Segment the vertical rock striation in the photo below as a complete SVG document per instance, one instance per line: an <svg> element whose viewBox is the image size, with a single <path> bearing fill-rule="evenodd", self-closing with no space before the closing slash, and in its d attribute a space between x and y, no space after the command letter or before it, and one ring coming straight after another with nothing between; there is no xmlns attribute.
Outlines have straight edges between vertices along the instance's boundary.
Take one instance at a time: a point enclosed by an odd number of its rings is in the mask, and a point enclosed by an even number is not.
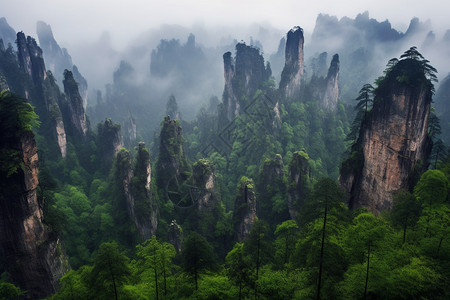
<svg viewBox="0 0 450 300"><path fill-rule="evenodd" d="M248 46L244 43L238 43L236 46L236 57L233 59L231 52L227 52L223 55L225 84L223 95L223 106L224 114L227 118L230 121L239 115L245 104L247 99L252 99L256 91L261 88L264 82L268 80L271 75L270 68L266 68L264 64L264 59L257 48L250 46Z"/></svg>
<svg viewBox="0 0 450 300"><path fill-rule="evenodd" d="M182 130L179 121L173 120L168 116L166 116L163 121L160 136L159 154L156 165L157 181L157 185L160 190L176 190L179 184L186 180L188 176L186 172L189 168L185 156L182 144L183 143Z"/></svg>
<svg viewBox="0 0 450 300"><path fill-rule="evenodd" d="M139 145L135 167L133 170L132 165L132 160L130 152L123 148L118 152L116 160L116 171L123 188L128 215L130 219L135 226L142 240L146 240L155 234L158 222L157 219L157 209L152 192L151 175L151 168L148 151L145 147L145 145L142 141Z"/></svg>
<svg viewBox="0 0 450 300"><path fill-rule="evenodd" d="M209 160L201 159L193 165L192 174L193 186L198 188L196 197L197 210L200 214L200 215L204 212L209 212L213 211L218 203L218 197L216 183L215 167Z"/></svg>
<svg viewBox="0 0 450 300"><path fill-rule="evenodd" d="M340 63L338 54L335 54L331 62L326 79L326 85L323 97L322 96L321 106L325 109L335 111L337 106L337 102L339 97L339 88L338 84L339 74L339 67Z"/></svg>
<svg viewBox="0 0 450 300"><path fill-rule="evenodd" d="M414 185L412 181L414 174L422 171L429 156L432 144L431 139L428 135L428 121L432 96L432 84L425 76L422 62L412 59L405 59L399 61L388 73L375 92L375 98L372 110L367 115L361 126L359 137L352 149L351 155L342 165L340 175L340 183L349 195L349 208L364 207L375 213L392 208L392 193L400 189L410 190Z"/></svg>
<svg viewBox="0 0 450 300"><path fill-rule="evenodd" d="M83 100L83 106L86 110L88 99L88 85L87 81L80 72L77 66L75 65L72 66L73 75L75 80L78 84L79 92Z"/></svg>
<svg viewBox="0 0 450 300"><path fill-rule="evenodd" d="M43 217L41 208L37 198L38 174L38 155L33 133L29 132L23 134L19 139L9 140L7 144L3 144L2 147L8 146L17 151L23 167L16 173L9 176L1 175L0 210L0 263L11 276L13 283L27 291L24 298L31 299L43 298L55 292L58 286L58 281L67 269L68 264L61 253L61 245L57 237L46 229L42 221Z"/></svg>
<svg viewBox="0 0 450 300"><path fill-rule="evenodd" d="M168 242L173 245L178 254L181 253L182 249L183 232L181 226L177 224L176 220L172 220L172 221L169 226L168 233Z"/></svg>
<svg viewBox="0 0 450 300"><path fill-rule="evenodd" d="M27 74L32 83L31 87L25 84L25 98L30 99L31 103L35 105L37 112L44 122L43 127L50 127L49 130L53 132L54 139L58 145L62 157L66 157L66 132L59 103L63 97L60 92L55 80L51 72L47 72L43 57L41 48L38 47L35 40L30 37L25 38L24 33L20 32L17 35L18 59L20 68Z"/></svg>
<svg viewBox="0 0 450 300"><path fill-rule="evenodd" d="M285 65L282 72L279 87L282 95L286 98L294 98L299 96L302 81L304 73L304 42L303 29L297 26L296 26L287 33L287 37L285 51Z"/></svg>
<svg viewBox="0 0 450 300"><path fill-rule="evenodd" d="M64 86L64 92L67 98L67 118L72 127L73 133L74 134L80 137L85 137L88 130L89 124L85 112L83 105L83 101L80 95L77 82L75 80L71 71L65 70L64 73L64 78L63 82Z"/></svg>
<svg viewBox="0 0 450 300"><path fill-rule="evenodd" d="M135 118L130 114L126 121L125 119L124 126L124 143L127 148L132 147L132 145L136 142L137 134L137 128L135 120Z"/></svg>
<svg viewBox="0 0 450 300"><path fill-rule="evenodd" d="M61 48L55 39L52 31L51 26L41 21L37 21L36 30L38 36L40 47L42 48L45 61L48 68L54 75L59 83L62 83L64 70L72 70L75 79L78 84L79 91L82 98L84 107L87 105L88 90L87 81L81 74L76 66L72 64L72 59L66 48Z"/></svg>
<svg viewBox="0 0 450 300"><path fill-rule="evenodd" d="M235 200L233 215L233 223L235 239L236 241L241 242L248 237L252 226L256 219L256 201L254 189L254 185L253 180L249 179L245 177L242 177L239 184L238 194Z"/></svg>
<svg viewBox="0 0 450 300"><path fill-rule="evenodd" d="M41 85L43 81L47 78L47 75L43 57L42 55L42 51L37 45L36 41L29 36L27 38L23 32L19 32L17 35L18 61L21 68L27 75L31 78L38 89L42 89Z"/></svg>
<svg viewBox="0 0 450 300"><path fill-rule="evenodd" d="M132 191L135 201L134 200L135 206L129 209L131 218L135 224L138 231L143 240L146 240L156 233L158 223L157 214L157 207L155 199L153 195L152 186L152 176L149 151L145 146L145 142L140 142L138 148L136 162L134 170L134 175L132 183Z"/></svg>

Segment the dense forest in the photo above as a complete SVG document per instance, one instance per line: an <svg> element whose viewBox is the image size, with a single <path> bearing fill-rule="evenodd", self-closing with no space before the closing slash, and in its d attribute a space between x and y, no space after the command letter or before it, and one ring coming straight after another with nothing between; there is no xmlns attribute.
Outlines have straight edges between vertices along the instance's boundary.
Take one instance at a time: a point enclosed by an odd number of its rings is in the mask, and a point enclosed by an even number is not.
<svg viewBox="0 0 450 300"><path fill-rule="evenodd" d="M411 44L387 62L384 70L369 84L375 66L363 67L378 58L371 51L347 48L331 56L321 50L311 57L305 57L303 28L294 27L282 38L278 52L266 61L259 46L236 42L233 50L222 53L224 78L223 96L210 96L192 118L186 118L176 94L196 94L198 81L207 80L214 68L197 75L199 69L207 70L210 52L197 45L192 34L184 45L177 40L163 40L151 54L150 74L161 79L175 72L178 85L162 100L146 96L151 86L137 82L132 64L122 60L104 94L98 91L96 101L88 102L86 81L65 50L58 47L49 26L42 22L38 24L39 42L19 31L13 38L4 27L0 32L0 131L0 299L448 299L450 295L450 159L447 148L448 77L435 93L437 69ZM387 38L390 43L408 41L407 36L362 15L353 21L358 26L369 24L375 39ZM318 29L312 39L322 36Z"/></svg>

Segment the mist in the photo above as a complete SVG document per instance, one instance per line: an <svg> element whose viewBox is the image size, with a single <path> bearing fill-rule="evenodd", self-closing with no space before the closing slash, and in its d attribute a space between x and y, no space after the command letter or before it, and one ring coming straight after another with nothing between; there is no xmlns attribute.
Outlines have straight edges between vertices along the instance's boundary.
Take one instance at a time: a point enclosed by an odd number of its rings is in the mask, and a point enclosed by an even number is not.
<svg viewBox="0 0 450 300"><path fill-rule="evenodd" d="M88 105L95 105L97 89L106 94L106 85L114 83L114 75L123 61L132 66L133 87L143 87L140 96L153 103L165 103L172 94L178 99L180 109L186 118L192 119L200 106L206 104L211 96L221 97L224 84L222 54L227 51L234 52L235 43L242 41L258 47L267 61L276 53L280 41L289 29L299 24L304 30L306 62L320 53L328 52L328 62L334 53L338 53L342 59L341 65L344 73L352 67L351 53L362 47L371 51L370 68L365 75L368 82L372 82L383 70L388 59L398 56L411 46L416 46L438 71L439 78L445 77L450 71L450 63L443 38L450 26L450 22L442 13L450 6L447 2L435 0L427 2L426 8L422 3L405 1L368 3L348 0L338 3L327 1L305 6L297 1L284 1L275 3L271 1L216 1L212 2L171 0L162 4L155 1L97 1L70 1L58 2L52 1L2 0L1 7L2 15L14 29L36 38L36 23L39 19L50 25L54 36L61 48L66 48L73 61L89 84L89 96ZM163 76L150 72L152 52L156 52L162 41L175 41L183 48L191 34L195 35L195 47L203 54L197 65L172 70ZM395 43L375 43L367 37L367 33L352 25L345 24L367 10L371 22L389 22L392 29L401 35L407 32L413 18L418 17L420 29ZM339 24L334 31L321 36L316 23L320 14ZM343 90L342 98L350 98L357 93L357 82ZM279 65L273 66L273 70L281 71L283 59L279 59ZM200 82L181 82L190 76Z"/></svg>

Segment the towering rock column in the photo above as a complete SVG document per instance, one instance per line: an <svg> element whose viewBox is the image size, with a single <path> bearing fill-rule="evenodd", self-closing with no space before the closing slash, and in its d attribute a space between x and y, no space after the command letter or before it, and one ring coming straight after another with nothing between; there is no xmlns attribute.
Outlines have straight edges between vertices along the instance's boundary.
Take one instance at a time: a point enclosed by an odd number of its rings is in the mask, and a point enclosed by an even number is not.
<svg viewBox="0 0 450 300"><path fill-rule="evenodd" d="M349 208L364 207L375 213L391 208L393 203L392 193L400 189L410 190L414 184L411 180L414 173L422 171L431 151L432 142L427 133L430 108L432 97L432 84L425 76L422 62L412 59L400 60L386 75L376 91L373 108L362 123L358 140L352 149L351 155L342 165L340 173L340 183L349 195Z"/></svg>
<svg viewBox="0 0 450 300"><path fill-rule="evenodd" d="M149 151L145 146L145 142L139 142L138 151L134 171L134 179L132 183L132 190L135 200L135 206L130 208L132 218L143 240L146 240L156 233L158 223L157 214L157 207L152 188L152 174Z"/></svg>
<svg viewBox="0 0 450 300"><path fill-rule="evenodd" d="M72 70L75 79L78 84L79 91L82 98L84 106L86 109L88 93L88 87L86 79L81 74L76 66L72 64L72 59L67 50L67 49L60 47L54 37L51 26L41 21L38 21L36 27L39 43L43 50L43 54L47 67L57 79L60 84L63 80L63 74L65 69Z"/></svg>
<svg viewBox="0 0 450 300"><path fill-rule="evenodd" d="M168 116L166 116L163 121L160 136L160 140L159 153L156 165L157 183L158 188L165 193L177 190L179 185L181 185L188 177L187 172L189 168L185 157L182 142L183 144L182 129L178 120L173 120ZM176 201L174 197L171 201Z"/></svg>
<svg viewBox="0 0 450 300"><path fill-rule="evenodd" d="M49 119L53 120L52 128L53 134L58 145L63 159L66 155L66 132L60 108L58 102L61 96L60 92L55 82L54 78L51 74L47 74L42 51L33 38L25 36L24 32L19 32L17 35L18 59L20 68L27 74L32 81L33 87L25 87L25 97L30 100L32 104L36 107L36 110L42 119Z"/></svg>
<svg viewBox="0 0 450 300"><path fill-rule="evenodd" d="M17 33L17 43L19 64L24 71L33 79L34 83L40 85L47 77L45 66L42 54L42 50L38 47L36 42L33 38L29 37L25 38L25 34L22 32Z"/></svg>
<svg viewBox="0 0 450 300"><path fill-rule="evenodd" d="M196 201L197 209L200 214L206 211L213 211L218 203L218 199L216 183L215 167L214 167L213 163L208 160L204 159L200 159L193 165L192 176L193 181L193 185L199 189L198 194Z"/></svg>
<svg viewBox="0 0 450 300"><path fill-rule="evenodd" d="M254 185L253 180L249 179L245 177L242 177L239 186L238 194L235 200L233 215L233 222L235 239L239 242L241 242L248 237L252 226L256 219L256 201L254 189Z"/></svg>
<svg viewBox="0 0 450 300"><path fill-rule="evenodd" d="M285 98L294 98L299 95L299 94L304 73L304 42L303 29L297 26L290 30L287 34L286 46L285 51L285 65L282 72L281 76L281 80L279 86L280 91Z"/></svg>
<svg viewBox="0 0 450 300"><path fill-rule="evenodd" d="M98 144L99 154L102 158L105 164L107 171L109 171L113 161L114 155L116 155L124 145L123 143L123 139L120 133L120 128L121 128L119 123L114 123L111 119L107 118L103 123L99 123L97 127L98 133Z"/></svg>
<svg viewBox="0 0 450 300"><path fill-rule="evenodd" d="M133 169L130 152L125 149L121 149L118 153L116 159L116 171L122 184L128 215L130 219L134 224L142 240L146 240L156 233L158 223L157 216L157 207L152 193L151 174L151 168L148 150L142 141L139 145L134 171Z"/></svg>
<svg viewBox="0 0 450 300"><path fill-rule="evenodd" d="M223 55L224 67L225 85L223 95L223 108L224 112L220 112L230 121L240 114L245 105L252 99L255 93L271 75L270 68L266 68L263 57L256 47L248 46L244 43L238 43L236 46L236 55L234 60L230 51Z"/></svg>
<svg viewBox="0 0 450 300"><path fill-rule="evenodd" d="M63 83L64 85L64 91L66 95L68 103L67 102L69 116L68 117L73 128L75 132L78 136L85 137L89 126L87 118L85 112L82 99L80 95L77 82L75 80L71 71L65 70Z"/></svg>
<svg viewBox="0 0 450 300"><path fill-rule="evenodd" d="M323 98L322 99L321 106L325 109L335 111L337 106L337 102L339 97L339 88L338 84L339 74L339 69L340 63L338 54L335 54L332 59L326 80L326 86Z"/></svg>
<svg viewBox="0 0 450 300"><path fill-rule="evenodd" d="M8 175L0 171L0 268L9 273L14 284L27 291L24 297L28 299L41 299L55 292L58 286L58 280L68 268L68 263L62 255L60 242L56 235L49 232L43 223L43 216L40 203L37 198L38 174L38 155L33 133L31 131L23 134L18 138L10 139L6 142L1 136L2 143L1 148L6 147L16 150L23 166L15 173Z"/></svg>
<svg viewBox="0 0 450 300"><path fill-rule="evenodd" d="M289 218L287 199L286 177L284 171L283 161L280 154L276 154L272 159L266 159L264 162L256 182L257 210L258 218L272 224L279 224ZM279 203L275 204L275 198L278 201L283 201L284 205L282 207Z"/></svg>
<svg viewBox="0 0 450 300"><path fill-rule="evenodd" d="M291 219L295 219L300 208L304 203L308 194L309 182L309 157L307 153L303 151L298 151L293 153L292 159L289 165L288 184L288 208Z"/></svg>

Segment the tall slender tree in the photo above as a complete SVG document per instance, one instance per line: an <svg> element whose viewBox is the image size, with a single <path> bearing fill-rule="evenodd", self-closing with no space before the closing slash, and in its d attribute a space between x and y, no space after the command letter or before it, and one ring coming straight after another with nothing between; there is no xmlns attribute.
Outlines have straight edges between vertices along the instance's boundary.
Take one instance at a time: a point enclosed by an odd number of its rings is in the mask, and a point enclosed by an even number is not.
<svg viewBox="0 0 450 300"><path fill-rule="evenodd" d="M204 237L193 231L185 240L183 249L182 253L183 259L183 265L184 271L194 277L195 287L196 291L198 288L198 279L201 272L207 270L214 270L217 264L215 258L211 245L207 241Z"/></svg>
<svg viewBox="0 0 450 300"><path fill-rule="evenodd" d="M361 89L358 96L355 100L359 102L355 105L355 110L359 111L363 109L366 114L371 107L373 103L373 97L374 87L370 84L365 84Z"/></svg>
<svg viewBox="0 0 450 300"><path fill-rule="evenodd" d="M113 294L115 299L118 300L118 290L126 281L130 274L130 270L128 264L128 258L123 254L119 250L118 244L115 241L110 243L102 243L99 248L94 258L94 263L91 275L91 279L93 284L104 293L106 298L111 298L111 294Z"/></svg>

